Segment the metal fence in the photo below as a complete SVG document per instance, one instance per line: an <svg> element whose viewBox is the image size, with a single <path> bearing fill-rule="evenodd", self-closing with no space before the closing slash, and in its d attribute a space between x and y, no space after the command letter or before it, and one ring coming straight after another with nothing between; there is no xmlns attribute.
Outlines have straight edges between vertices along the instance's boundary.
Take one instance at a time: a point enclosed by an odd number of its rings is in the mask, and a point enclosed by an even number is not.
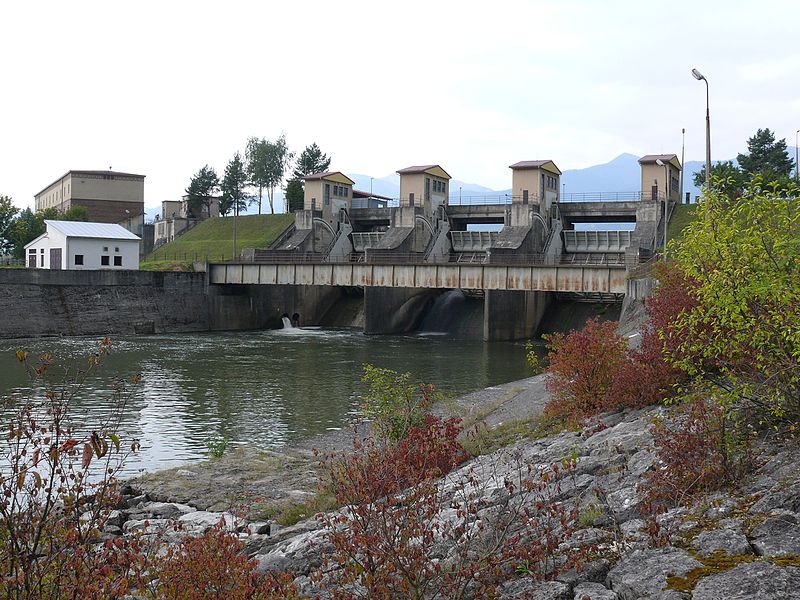
<svg viewBox="0 0 800 600"><path fill-rule="evenodd" d="M654 194L652 191L635 191L631 192L588 192L566 193L560 196L559 201L563 203L586 202L628 202L651 201L655 200L663 202L665 197L664 192L658 192Z"/></svg>

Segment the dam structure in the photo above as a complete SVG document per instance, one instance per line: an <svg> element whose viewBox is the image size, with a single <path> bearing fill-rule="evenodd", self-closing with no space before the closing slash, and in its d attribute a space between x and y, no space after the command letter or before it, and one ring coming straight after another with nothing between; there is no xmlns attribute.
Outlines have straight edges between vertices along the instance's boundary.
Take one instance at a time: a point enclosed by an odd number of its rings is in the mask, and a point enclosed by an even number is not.
<svg viewBox="0 0 800 600"><path fill-rule="evenodd" d="M533 338L548 306L554 301L575 300L618 302L628 293L628 271L653 258L664 241L665 225L675 205L680 202L680 163L674 154L641 157L641 189L634 192L563 194L560 170L552 160L523 161L511 165L511 194L475 197L450 194L450 175L439 165L414 166L399 170L400 196L392 199L353 189L354 182L341 172L317 173L304 178L304 208L295 213L295 222L267 249L245 249L237 261L208 264L208 286L218 294L243 294L268 286L289 286L296 291L292 297L301 298L303 289L322 290L337 288L363 293L363 326L365 333L399 333L414 330L438 296L455 289L484 302L482 336L486 341ZM281 312L303 312L301 305L280 307ZM334 301L340 294L328 294Z"/></svg>

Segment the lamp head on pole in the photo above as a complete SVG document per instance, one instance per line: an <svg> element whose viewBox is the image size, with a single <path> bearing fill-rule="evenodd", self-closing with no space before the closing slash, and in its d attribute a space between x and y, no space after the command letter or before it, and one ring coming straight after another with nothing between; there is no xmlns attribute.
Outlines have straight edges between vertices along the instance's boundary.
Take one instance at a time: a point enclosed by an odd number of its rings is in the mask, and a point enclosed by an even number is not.
<svg viewBox="0 0 800 600"><path fill-rule="evenodd" d="M693 68L691 72L694 78L698 80L706 80L706 78L695 68Z"/></svg>
<svg viewBox="0 0 800 600"><path fill-rule="evenodd" d="M657 165L660 166L665 166L665 164L661 159L657 159L656 162Z"/></svg>

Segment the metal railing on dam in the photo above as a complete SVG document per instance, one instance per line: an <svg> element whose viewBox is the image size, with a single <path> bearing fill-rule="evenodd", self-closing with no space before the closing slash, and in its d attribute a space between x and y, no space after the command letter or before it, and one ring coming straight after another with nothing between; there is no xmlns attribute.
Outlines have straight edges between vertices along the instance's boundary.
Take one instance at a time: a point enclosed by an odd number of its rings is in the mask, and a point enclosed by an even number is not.
<svg viewBox="0 0 800 600"><path fill-rule="evenodd" d="M627 271L625 264L477 264L440 263L434 264L413 264L302 262L275 264L241 263L212 263L208 265L209 284L256 285L298 285L365 287L437 288L448 289L538 291L625 294Z"/></svg>

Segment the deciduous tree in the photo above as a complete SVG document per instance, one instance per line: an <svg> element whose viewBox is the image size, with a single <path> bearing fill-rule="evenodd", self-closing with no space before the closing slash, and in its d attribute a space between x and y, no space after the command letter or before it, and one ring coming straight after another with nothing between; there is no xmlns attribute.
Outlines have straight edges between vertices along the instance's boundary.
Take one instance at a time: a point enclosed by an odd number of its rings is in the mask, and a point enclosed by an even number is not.
<svg viewBox="0 0 800 600"><path fill-rule="evenodd" d="M10 197L2 195L0 195L0 255L4 255L10 253L13 249L14 245L10 238L12 224L19 209L13 205Z"/></svg>
<svg viewBox="0 0 800 600"><path fill-rule="evenodd" d="M743 190L747 180L747 174L744 172L731 161L722 161L713 165L711 169L712 181L714 185L715 189L732 199L739 197ZM701 188L705 187L705 168L694 173L693 178L693 182L696 187Z"/></svg>
<svg viewBox="0 0 800 600"><path fill-rule="evenodd" d="M693 294L697 306L680 314L676 322L677 335L681 343L671 358L696 381L714 383L716 395L738 405L743 402L757 409L763 418L800 419L800 252L800 206L796 199L800 189L792 184L785 189L765 190L755 181L739 199L732 200L715 191L705 196L675 253L679 266L695 284Z"/></svg>
<svg viewBox="0 0 800 600"><path fill-rule="evenodd" d="M275 142L266 142L266 163L265 179L271 213L274 214L274 194L275 190L281 183L294 155L288 148L285 137L285 135L281 135Z"/></svg>
<svg viewBox="0 0 800 600"><path fill-rule="evenodd" d="M245 152L246 165L246 169L250 184L258 189L258 195L253 197L254 202L257 198L258 206L258 213L262 214L262 208L263 190L269 185L268 166L268 143L266 139L260 139L256 137L252 137L248 139Z"/></svg>

